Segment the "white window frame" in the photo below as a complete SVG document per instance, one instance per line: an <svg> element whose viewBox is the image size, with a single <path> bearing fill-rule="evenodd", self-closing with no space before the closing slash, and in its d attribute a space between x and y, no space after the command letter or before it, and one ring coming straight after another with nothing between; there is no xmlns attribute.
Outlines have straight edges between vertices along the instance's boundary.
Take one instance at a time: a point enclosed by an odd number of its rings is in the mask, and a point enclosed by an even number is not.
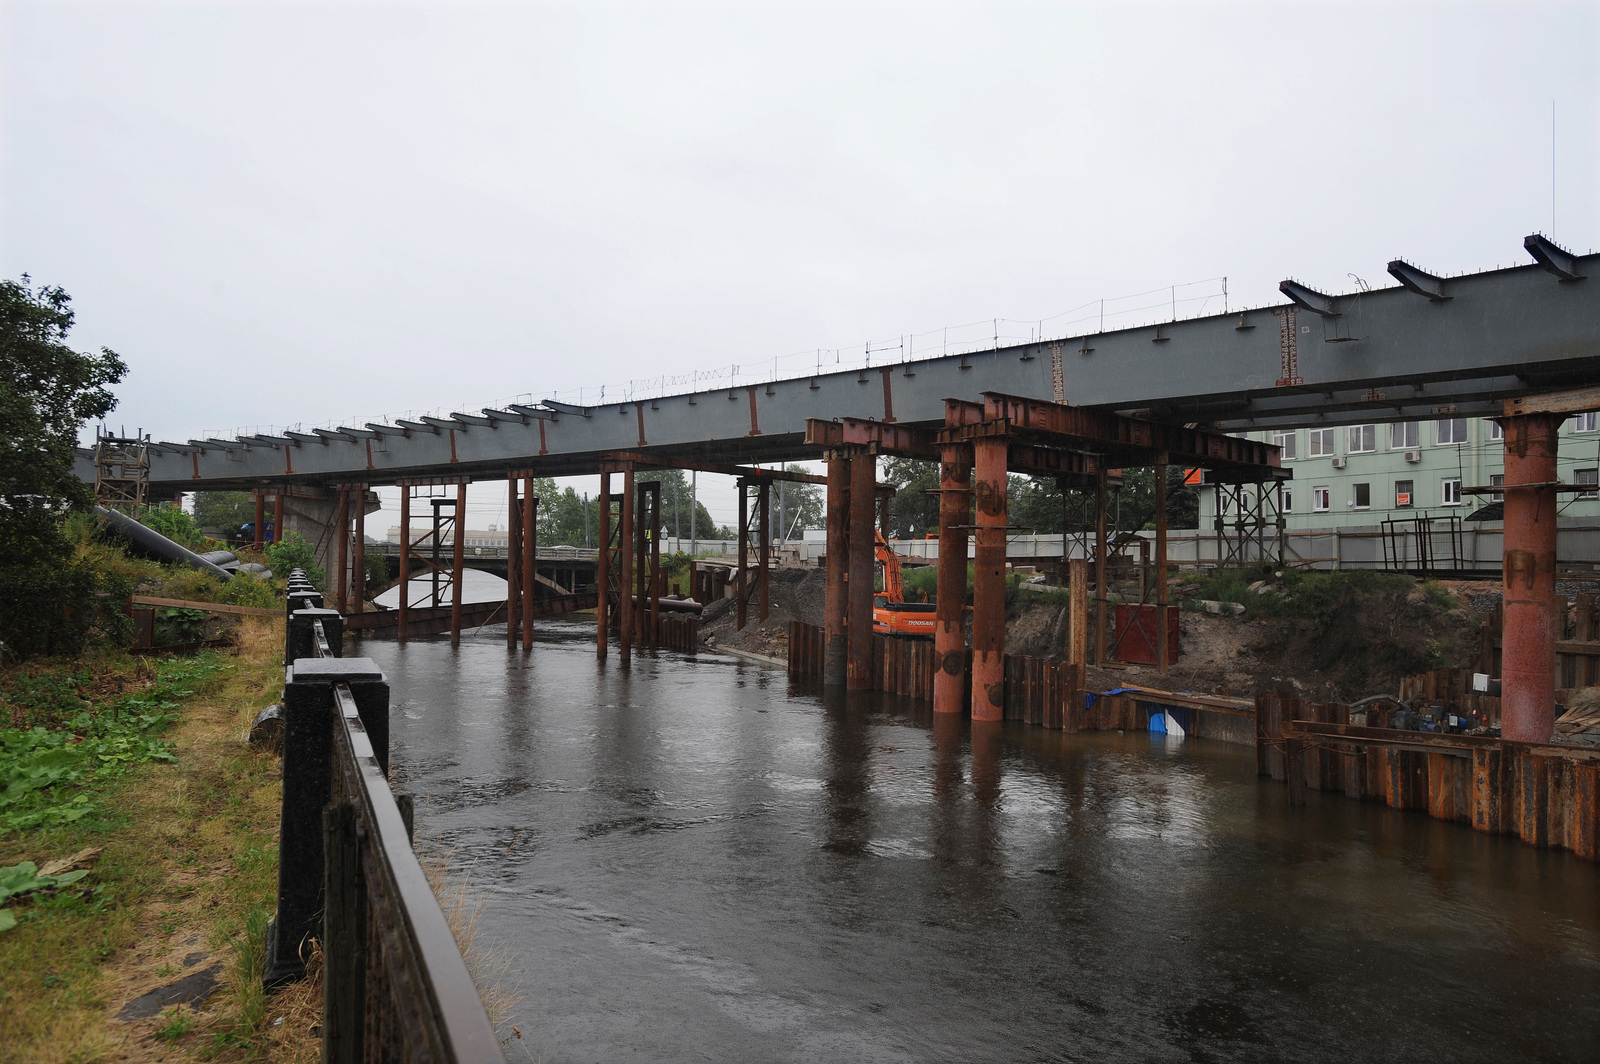
<svg viewBox="0 0 1600 1064"><path fill-rule="evenodd" d="M1377 436L1375 424L1349 426L1347 432L1347 453L1351 454L1376 452L1377 448L1376 441Z"/></svg>
<svg viewBox="0 0 1600 1064"><path fill-rule="evenodd" d="M1418 422L1398 422L1391 424L1391 437L1390 450L1413 450L1418 448L1420 444L1420 426Z"/></svg>
<svg viewBox="0 0 1600 1064"><path fill-rule="evenodd" d="M1576 493L1575 498L1580 499L1593 499L1600 498L1600 468L1574 469L1574 484L1593 484L1597 486L1597 490Z"/></svg>
<svg viewBox="0 0 1600 1064"><path fill-rule="evenodd" d="M1435 420L1435 443L1439 446L1454 446L1467 443L1467 431L1468 419L1462 418L1448 418ZM1455 428L1459 424L1461 435L1460 439L1455 438ZM1445 430L1444 426L1450 426L1449 431Z"/></svg>
<svg viewBox="0 0 1600 1064"><path fill-rule="evenodd" d="M1441 479L1440 506L1461 506L1461 481L1459 477L1449 477Z"/></svg>
<svg viewBox="0 0 1600 1064"><path fill-rule="evenodd" d="M1488 432L1488 440L1492 442L1503 442L1504 438L1504 431L1503 427L1499 422L1492 419L1485 419L1489 427Z"/></svg>
<svg viewBox="0 0 1600 1064"><path fill-rule="evenodd" d="M1414 480L1395 480L1395 509L1408 509L1415 508L1416 502L1415 481ZM1407 501L1403 503L1400 501L1401 489L1402 484L1406 485L1407 489L1404 493L1407 497Z"/></svg>
<svg viewBox="0 0 1600 1064"><path fill-rule="evenodd" d="M1371 509L1371 486L1369 482L1351 483L1351 491L1349 505L1350 509L1365 510ZM1367 492L1367 503L1358 503L1357 491L1361 488L1365 488Z"/></svg>
<svg viewBox="0 0 1600 1064"><path fill-rule="evenodd" d="M1271 435L1271 442L1280 448L1280 458L1285 461L1294 460L1298 457L1297 452L1297 444L1298 434L1297 430L1290 430L1274 431Z"/></svg>
<svg viewBox="0 0 1600 1064"><path fill-rule="evenodd" d="M1600 412L1586 412L1575 415L1573 419L1573 432L1590 432L1600 430Z"/></svg>
<svg viewBox="0 0 1600 1064"><path fill-rule="evenodd" d="M1334 428L1313 428L1308 430L1308 457L1330 457L1335 455L1336 442L1334 436ZM1325 441L1325 449L1319 449L1320 441Z"/></svg>
<svg viewBox="0 0 1600 1064"><path fill-rule="evenodd" d="M1331 507L1331 492L1329 487L1325 485L1317 485L1312 487L1313 507L1313 512L1328 512Z"/></svg>
<svg viewBox="0 0 1600 1064"><path fill-rule="evenodd" d="M1287 513L1292 512L1293 506L1293 491L1290 485L1286 484L1281 487L1281 501L1279 511L1281 513Z"/></svg>

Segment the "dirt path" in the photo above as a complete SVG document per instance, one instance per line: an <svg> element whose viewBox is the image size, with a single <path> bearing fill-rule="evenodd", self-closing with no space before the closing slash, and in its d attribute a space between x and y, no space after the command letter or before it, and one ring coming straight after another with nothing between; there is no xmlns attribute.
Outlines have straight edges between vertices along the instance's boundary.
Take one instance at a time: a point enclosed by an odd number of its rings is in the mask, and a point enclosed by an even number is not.
<svg viewBox="0 0 1600 1064"><path fill-rule="evenodd" d="M75 895L39 900L40 908L0 940L0 1060L44 1064L70 1061L315 1060L321 1048L311 1029L318 1002L304 990L267 997L260 986L262 935L275 898L281 773L274 755L250 747L244 738L254 714L281 690L281 624L262 621L242 628L240 646L216 683L187 702L164 736L176 743L175 762L145 764L111 788L103 801L111 815L0 840L0 864L45 860L88 847L104 848Z"/></svg>

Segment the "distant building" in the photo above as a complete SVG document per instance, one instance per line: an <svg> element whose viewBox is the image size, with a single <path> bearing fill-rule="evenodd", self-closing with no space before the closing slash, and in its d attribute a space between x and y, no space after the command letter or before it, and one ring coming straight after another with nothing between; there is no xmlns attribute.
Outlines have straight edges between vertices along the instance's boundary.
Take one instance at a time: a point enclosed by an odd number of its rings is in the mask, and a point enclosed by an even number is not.
<svg viewBox="0 0 1600 1064"><path fill-rule="evenodd" d="M1239 434L1280 446L1283 466L1293 471L1293 480L1283 484L1283 515L1287 531L1378 525L1386 519L1454 515L1466 520L1499 521L1498 496L1464 494L1463 488L1499 486L1504 483L1503 431L1493 421L1476 418L1449 418L1429 421L1293 429ZM1565 483L1600 485L1600 416L1592 412L1570 418L1559 431L1558 478ZM1199 492L1199 528L1212 529L1221 506L1224 522L1235 515L1228 492L1204 485ZM1600 489L1559 495L1558 512L1562 518L1600 518Z"/></svg>

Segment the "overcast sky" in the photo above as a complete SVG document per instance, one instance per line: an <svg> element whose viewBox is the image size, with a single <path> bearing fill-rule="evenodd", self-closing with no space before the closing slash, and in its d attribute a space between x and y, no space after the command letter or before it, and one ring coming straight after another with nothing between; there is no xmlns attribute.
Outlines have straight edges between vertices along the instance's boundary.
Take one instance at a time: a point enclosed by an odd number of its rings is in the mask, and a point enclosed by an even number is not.
<svg viewBox="0 0 1600 1064"><path fill-rule="evenodd" d="M1276 283L1290 275L1327 290L1389 282L1383 264L1400 255L1438 273L1524 262L1521 237L1552 228L1551 108L1555 104L1554 237L1583 252L1600 243L1596 123L1600 28L1595 5L1023 6L836 8L490 5L2 4L0 16L0 274L64 286L79 312L74 346L115 348L131 366L113 422L169 439L278 426L360 423L387 415L621 386L627 381L874 343L936 345L943 327L1008 317L1010 334L1089 302L1191 282L1186 312L1219 310L1223 275L1231 306L1279 302ZM706 499L718 520L731 520L734 496L724 483ZM484 488L472 524L487 524L503 495Z"/></svg>

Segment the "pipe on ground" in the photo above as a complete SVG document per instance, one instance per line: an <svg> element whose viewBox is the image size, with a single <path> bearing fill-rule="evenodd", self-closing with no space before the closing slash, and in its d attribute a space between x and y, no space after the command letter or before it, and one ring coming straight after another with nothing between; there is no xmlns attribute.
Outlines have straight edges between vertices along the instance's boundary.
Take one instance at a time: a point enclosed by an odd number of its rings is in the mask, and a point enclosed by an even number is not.
<svg viewBox="0 0 1600 1064"><path fill-rule="evenodd" d="M219 566L120 512L96 505L93 512L108 526L112 527L137 548L162 560L181 563L224 580L231 579L231 574Z"/></svg>

